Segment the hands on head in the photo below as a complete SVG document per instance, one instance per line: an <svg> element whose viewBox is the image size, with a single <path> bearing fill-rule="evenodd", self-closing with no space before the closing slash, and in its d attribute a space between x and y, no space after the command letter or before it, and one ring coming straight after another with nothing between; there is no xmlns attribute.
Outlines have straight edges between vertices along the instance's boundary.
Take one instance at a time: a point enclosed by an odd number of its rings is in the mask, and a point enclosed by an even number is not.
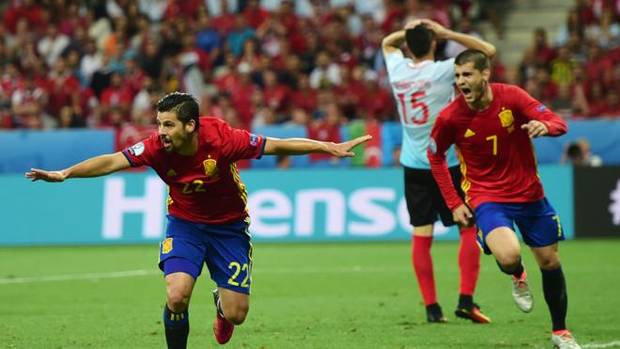
<svg viewBox="0 0 620 349"><path fill-rule="evenodd" d="M445 39L449 33L449 29L446 28L437 22L430 19L415 19L406 23L404 30L414 28L421 24L425 26L430 30L436 35L438 39Z"/></svg>

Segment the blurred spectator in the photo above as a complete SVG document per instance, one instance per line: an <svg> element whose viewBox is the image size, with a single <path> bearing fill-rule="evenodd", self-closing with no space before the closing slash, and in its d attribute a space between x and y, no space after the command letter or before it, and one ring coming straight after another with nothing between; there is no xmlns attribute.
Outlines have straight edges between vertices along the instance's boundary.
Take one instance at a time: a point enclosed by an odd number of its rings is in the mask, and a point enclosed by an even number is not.
<svg viewBox="0 0 620 349"><path fill-rule="evenodd" d="M604 108L598 116L606 116L620 118L620 96L617 90L609 90L606 92L605 99Z"/></svg>
<svg viewBox="0 0 620 349"><path fill-rule="evenodd" d="M574 166L588 166L595 167L602 166L602 159L597 155L592 154L589 141L584 138L580 138L573 142L568 144L565 149L561 162L564 163L569 163Z"/></svg>
<svg viewBox="0 0 620 349"><path fill-rule="evenodd" d="M585 34L586 39L596 43L604 48L610 48L617 47L620 43L620 25L614 21L614 14L610 8L606 8L602 13L602 16L600 22L591 24L586 27Z"/></svg>
<svg viewBox="0 0 620 349"><path fill-rule="evenodd" d="M230 51L237 57L238 57L242 54L245 41L254 37L255 37L255 30L248 25L247 22L246 17L242 16L235 16L235 24L233 30L229 34L226 42Z"/></svg>
<svg viewBox="0 0 620 349"><path fill-rule="evenodd" d="M310 76L310 86L315 89L333 86L334 85L340 85L341 79L340 67L335 63L334 63L330 54L326 51L322 51L318 53L316 60L316 65Z"/></svg>
<svg viewBox="0 0 620 349"><path fill-rule="evenodd" d="M534 32L533 38L533 42L532 46L528 49L533 53L534 59L534 63L539 66L542 65L547 66L555 57L556 53L554 49L548 44L547 37L547 33L544 28L538 27Z"/></svg>
<svg viewBox="0 0 620 349"><path fill-rule="evenodd" d="M560 47L566 45L573 34L583 35L585 28L583 21L577 8L573 8L568 12L566 22L560 28L555 39L555 46Z"/></svg>
<svg viewBox="0 0 620 349"><path fill-rule="evenodd" d="M551 61L550 68L551 66L551 80L560 87L568 87L572 82L573 78L572 74L573 70L573 64L570 58L570 53L566 47L559 48L557 57Z"/></svg>
<svg viewBox="0 0 620 349"><path fill-rule="evenodd" d="M63 34L58 32L58 23L51 23L47 26L46 35L37 43L37 51L43 58L49 66L53 66L58 58L66 47L68 46L70 42L69 37Z"/></svg>
<svg viewBox="0 0 620 349"><path fill-rule="evenodd" d="M322 118L309 124L307 131L308 137L313 139L338 143L341 142L340 128L344 119L341 111L338 105L334 102L329 102L325 107L325 112ZM311 165L320 167L338 165L341 160L328 154L320 154L309 154Z"/></svg>
<svg viewBox="0 0 620 349"><path fill-rule="evenodd" d="M460 19L458 31L462 33L472 35L476 37L481 38L481 34L474 30L472 23L469 17L465 16ZM466 49L466 47L453 40L451 40L446 43L445 52L445 57L456 57L460 53Z"/></svg>

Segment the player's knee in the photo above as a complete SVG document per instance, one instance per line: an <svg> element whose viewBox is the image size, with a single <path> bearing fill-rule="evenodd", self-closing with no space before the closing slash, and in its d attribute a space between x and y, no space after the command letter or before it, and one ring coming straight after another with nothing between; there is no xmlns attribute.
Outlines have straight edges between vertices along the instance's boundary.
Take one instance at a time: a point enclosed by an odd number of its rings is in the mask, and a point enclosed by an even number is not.
<svg viewBox="0 0 620 349"><path fill-rule="evenodd" d="M169 309L175 312L182 312L186 310L188 306L189 302L190 295L182 290L178 289L167 289L167 302Z"/></svg>
<svg viewBox="0 0 620 349"><path fill-rule="evenodd" d="M498 255L495 256L498 264L500 268L504 273L511 274L516 270L521 262L521 258L519 252L513 252L511 253L506 253L498 256Z"/></svg>
<svg viewBox="0 0 620 349"><path fill-rule="evenodd" d="M502 269L510 269L518 266L518 265L521 261L521 259L519 251L507 251L507 252L500 254L495 254L495 257L498 263Z"/></svg>
<svg viewBox="0 0 620 349"><path fill-rule="evenodd" d="M245 320L249 311L249 304L236 304L224 310L224 314L227 320L234 324L234 325L238 325L242 324Z"/></svg>
<svg viewBox="0 0 620 349"><path fill-rule="evenodd" d="M548 256L545 256L541 258L539 256L538 263L540 268L544 270L554 270L560 267L560 261L556 254Z"/></svg>

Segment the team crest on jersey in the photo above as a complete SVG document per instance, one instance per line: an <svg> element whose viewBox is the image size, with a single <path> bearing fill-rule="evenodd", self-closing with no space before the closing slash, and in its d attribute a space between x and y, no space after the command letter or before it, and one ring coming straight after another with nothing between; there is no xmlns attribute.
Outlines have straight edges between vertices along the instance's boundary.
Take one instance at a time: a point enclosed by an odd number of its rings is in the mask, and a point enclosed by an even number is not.
<svg viewBox="0 0 620 349"><path fill-rule="evenodd" d="M214 178L218 176L218 173L217 162L215 159L209 158L208 159L203 161L203 166L205 173L206 176L209 177Z"/></svg>
<svg viewBox="0 0 620 349"><path fill-rule="evenodd" d="M514 129L514 118L511 110L509 109L503 109L498 115L499 118L502 126L503 127L507 129L508 133L511 133Z"/></svg>
<svg viewBox="0 0 620 349"><path fill-rule="evenodd" d="M131 155L137 156L141 155L144 151L145 147L143 142L139 142L129 148L128 151Z"/></svg>
<svg viewBox="0 0 620 349"><path fill-rule="evenodd" d="M167 254L172 251L173 247L173 238L167 238L161 242L161 253L163 254Z"/></svg>

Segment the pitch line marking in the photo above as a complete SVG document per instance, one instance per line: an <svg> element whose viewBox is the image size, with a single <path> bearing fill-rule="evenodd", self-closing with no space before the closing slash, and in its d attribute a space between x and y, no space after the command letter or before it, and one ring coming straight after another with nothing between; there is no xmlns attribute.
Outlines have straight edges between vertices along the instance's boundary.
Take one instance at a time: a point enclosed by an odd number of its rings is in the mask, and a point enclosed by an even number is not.
<svg viewBox="0 0 620 349"><path fill-rule="evenodd" d="M611 341L613 342L603 343L593 343L581 345L582 348L588 349L592 349L620 347L620 341Z"/></svg>
<svg viewBox="0 0 620 349"><path fill-rule="evenodd" d="M57 275L40 276L24 277L10 277L0 278L0 285L5 284L19 284L30 283L53 282L60 281L83 280L91 280L128 277L143 276L159 274L160 272L156 270L131 270L127 271L106 272L98 273L71 274Z"/></svg>
<svg viewBox="0 0 620 349"><path fill-rule="evenodd" d="M51 275L18 277L4 277L0 278L0 285L11 284L19 284L36 283L66 281L108 279L130 277L161 275L161 271L154 269L140 269L138 270L118 271L108 272L72 274ZM340 273L380 272L407 272L410 268L402 266L368 267L360 266L352 266L348 267L332 268L327 267L293 268L260 268L255 270L254 273L263 274L293 274Z"/></svg>

